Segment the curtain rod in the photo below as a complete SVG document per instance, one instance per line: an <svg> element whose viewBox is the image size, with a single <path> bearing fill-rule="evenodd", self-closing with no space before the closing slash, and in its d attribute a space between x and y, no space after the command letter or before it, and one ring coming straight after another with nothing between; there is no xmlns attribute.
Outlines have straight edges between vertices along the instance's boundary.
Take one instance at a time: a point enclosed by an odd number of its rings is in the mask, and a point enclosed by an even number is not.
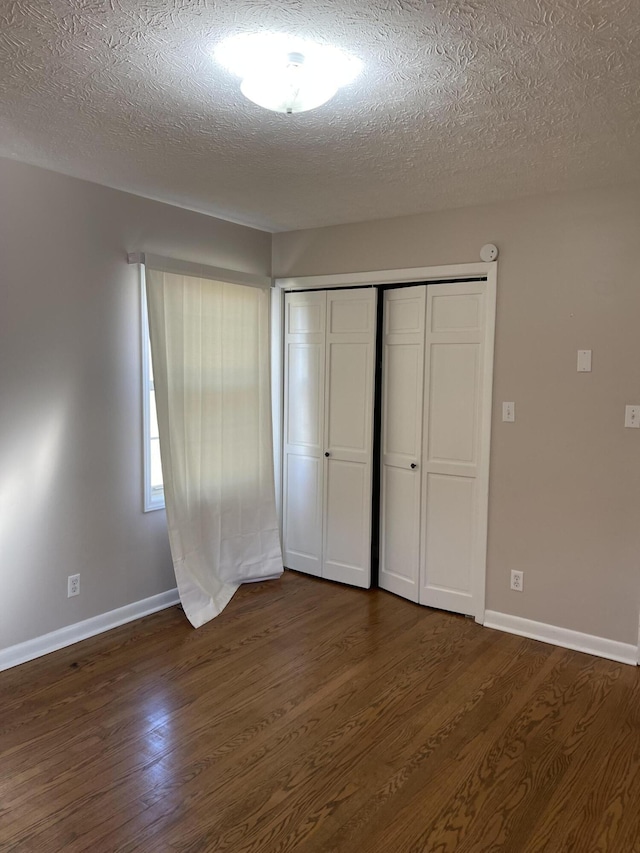
<svg viewBox="0 0 640 853"><path fill-rule="evenodd" d="M270 277L191 262L172 258L168 258L143 252L127 253L127 264L140 264L158 271L191 276L242 285L266 288L271 288L274 284Z"/></svg>

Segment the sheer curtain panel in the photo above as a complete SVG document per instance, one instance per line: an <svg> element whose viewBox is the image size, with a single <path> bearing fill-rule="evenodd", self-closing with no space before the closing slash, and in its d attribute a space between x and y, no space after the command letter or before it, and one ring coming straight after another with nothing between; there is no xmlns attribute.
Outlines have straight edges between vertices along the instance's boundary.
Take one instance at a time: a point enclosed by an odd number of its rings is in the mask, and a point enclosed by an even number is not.
<svg viewBox="0 0 640 853"><path fill-rule="evenodd" d="M170 542L178 589L186 615L196 628L221 612L241 583L280 576L283 567L275 505L269 366L269 290L156 270L146 268L147 298L166 508Z"/></svg>

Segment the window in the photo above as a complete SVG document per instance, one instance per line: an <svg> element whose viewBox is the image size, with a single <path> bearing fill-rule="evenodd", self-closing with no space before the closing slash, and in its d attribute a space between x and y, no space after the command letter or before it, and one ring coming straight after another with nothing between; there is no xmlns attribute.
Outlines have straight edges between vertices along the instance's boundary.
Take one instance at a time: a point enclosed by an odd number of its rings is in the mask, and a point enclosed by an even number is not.
<svg viewBox="0 0 640 853"><path fill-rule="evenodd" d="M144 502L144 512L165 508L156 406L146 300L145 267L141 263L141 315L142 367L143 431Z"/></svg>

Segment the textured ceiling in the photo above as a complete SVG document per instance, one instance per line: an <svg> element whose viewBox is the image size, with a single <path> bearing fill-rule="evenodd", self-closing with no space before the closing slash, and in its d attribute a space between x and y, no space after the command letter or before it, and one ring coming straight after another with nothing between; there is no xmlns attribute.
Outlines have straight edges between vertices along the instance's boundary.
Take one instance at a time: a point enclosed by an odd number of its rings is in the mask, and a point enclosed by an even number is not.
<svg viewBox="0 0 640 853"><path fill-rule="evenodd" d="M640 0L215 0L0 0L0 154L122 189L271 230L283 230L413 213L549 191L640 180ZM293 33L343 48L362 60L365 68L358 80L316 111L289 117L267 112L243 99L236 79L213 61L210 52L227 35L265 30Z"/></svg>

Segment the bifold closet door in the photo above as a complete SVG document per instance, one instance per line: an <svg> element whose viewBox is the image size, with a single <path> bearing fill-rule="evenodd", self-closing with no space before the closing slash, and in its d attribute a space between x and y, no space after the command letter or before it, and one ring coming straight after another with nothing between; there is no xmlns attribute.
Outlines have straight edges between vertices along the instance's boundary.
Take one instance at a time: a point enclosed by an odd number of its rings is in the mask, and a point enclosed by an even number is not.
<svg viewBox="0 0 640 853"><path fill-rule="evenodd" d="M376 289L327 291L327 322L325 384L325 495L324 512L323 577L368 589L371 582L371 531L373 422L375 369Z"/></svg>
<svg viewBox="0 0 640 853"><path fill-rule="evenodd" d="M333 580L363 587L370 587L372 457L376 311L376 291L372 289L287 294L285 300L285 379L283 513L284 560L287 567Z"/></svg>
<svg viewBox="0 0 640 853"><path fill-rule="evenodd" d="M491 405L484 390L491 366L485 363L488 316L485 282L407 287L385 292L384 315L380 575L380 586L421 604L476 616L482 612L487 518L486 498L488 467L481 456L488 452L488 441L483 441L484 408Z"/></svg>
<svg viewBox="0 0 640 853"><path fill-rule="evenodd" d="M380 587L417 602L419 598L419 579L421 512L421 479L423 384L425 337L426 287L422 285L391 290L384 292L384 323L382 389L381 508L379 582Z"/></svg>
<svg viewBox="0 0 640 853"><path fill-rule="evenodd" d="M475 616L479 615L484 587L487 517L486 496L488 467L482 465L482 453L488 453L488 442L483 442L483 409L492 402L485 399L485 356L488 321L486 285L482 282L432 286L427 287L423 461L422 479L423 521L420 603L439 608Z"/></svg>
<svg viewBox="0 0 640 853"><path fill-rule="evenodd" d="M318 576L322 574L323 507L324 485L324 383L325 359L326 292L314 293L287 294L285 300L285 372L283 472L283 559L286 567Z"/></svg>

